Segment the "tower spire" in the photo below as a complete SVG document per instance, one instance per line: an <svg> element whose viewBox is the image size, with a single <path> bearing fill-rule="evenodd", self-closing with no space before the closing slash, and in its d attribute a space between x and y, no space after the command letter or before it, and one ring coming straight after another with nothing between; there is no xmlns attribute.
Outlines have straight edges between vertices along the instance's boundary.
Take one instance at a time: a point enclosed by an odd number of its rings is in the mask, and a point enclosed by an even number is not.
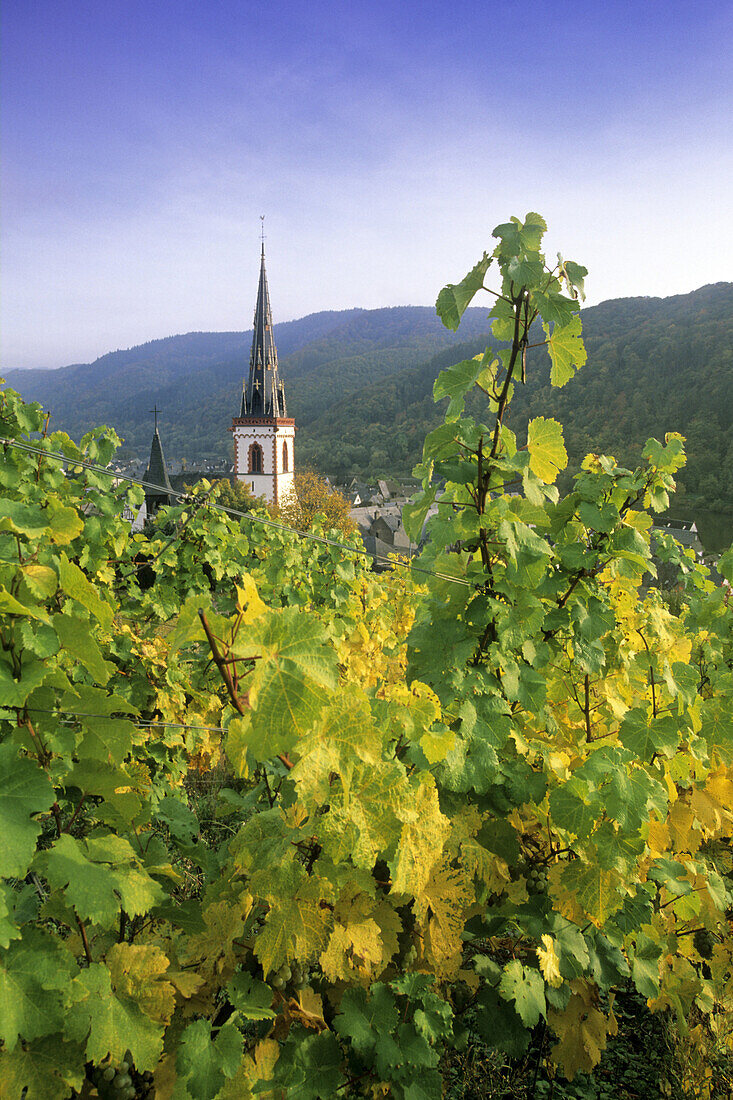
<svg viewBox="0 0 733 1100"><path fill-rule="evenodd" d="M240 416L275 417L286 416L284 393L278 377L278 365L265 263L264 214L261 218L261 260L248 379L243 391Z"/></svg>
<svg viewBox="0 0 733 1100"><path fill-rule="evenodd" d="M170 505L172 489L168 474L158 427L158 410L156 405L152 411L154 415L154 432L148 466L142 479L146 484L145 495L147 518L152 517L161 505Z"/></svg>

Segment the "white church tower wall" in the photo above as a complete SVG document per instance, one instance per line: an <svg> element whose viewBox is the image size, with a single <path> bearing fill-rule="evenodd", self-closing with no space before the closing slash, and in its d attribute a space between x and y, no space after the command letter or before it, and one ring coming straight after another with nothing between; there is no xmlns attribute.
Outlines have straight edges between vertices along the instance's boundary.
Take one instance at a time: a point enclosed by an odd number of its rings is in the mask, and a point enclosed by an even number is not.
<svg viewBox="0 0 733 1100"><path fill-rule="evenodd" d="M278 424L248 422L241 418L235 418L233 429L235 452L235 470L237 479L246 483L255 495L264 497L270 503L281 505L294 496L294 454L295 426L293 421L283 422L282 417Z"/></svg>

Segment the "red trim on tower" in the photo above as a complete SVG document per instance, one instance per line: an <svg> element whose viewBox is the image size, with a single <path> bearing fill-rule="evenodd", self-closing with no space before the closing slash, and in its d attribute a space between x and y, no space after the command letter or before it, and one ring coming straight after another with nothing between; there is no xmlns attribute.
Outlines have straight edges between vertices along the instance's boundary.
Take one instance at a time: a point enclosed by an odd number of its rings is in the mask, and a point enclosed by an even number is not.
<svg viewBox="0 0 733 1100"><path fill-rule="evenodd" d="M237 426L258 425L263 425L279 427L280 426L295 426L295 421L291 418L253 417L235 417L233 420L233 428Z"/></svg>

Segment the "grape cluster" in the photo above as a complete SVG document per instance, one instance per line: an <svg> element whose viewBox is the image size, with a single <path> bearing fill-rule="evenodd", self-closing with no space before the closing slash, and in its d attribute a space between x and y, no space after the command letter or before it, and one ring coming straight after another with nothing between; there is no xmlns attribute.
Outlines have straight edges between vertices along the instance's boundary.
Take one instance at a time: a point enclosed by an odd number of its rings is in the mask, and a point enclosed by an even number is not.
<svg viewBox="0 0 733 1100"><path fill-rule="evenodd" d="M269 978L269 985L277 991L281 991L288 986L295 990L301 989L306 983L306 975L299 964L296 962L292 964L285 963L276 971L271 974Z"/></svg>
<svg viewBox="0 0 733 1100"><path fill-rule="evenodd" d="M524 875L526 880L527 890L530 895L538 895L547 893L549 880L546 866L543 864L536 864L525 861L518 868L520 872Z"/></svg>
<svg viewBox="0 0 733 1100"><path fill-rule="evenodd" d="M116 1067L107 1062L92 1071L92 1078L98 1089L100 1097L104 1100L145 1100L154 1097L153 1074L149 1072L138 1074L133 1067L130 1052L126 1052L125 1059Z"/></svg>

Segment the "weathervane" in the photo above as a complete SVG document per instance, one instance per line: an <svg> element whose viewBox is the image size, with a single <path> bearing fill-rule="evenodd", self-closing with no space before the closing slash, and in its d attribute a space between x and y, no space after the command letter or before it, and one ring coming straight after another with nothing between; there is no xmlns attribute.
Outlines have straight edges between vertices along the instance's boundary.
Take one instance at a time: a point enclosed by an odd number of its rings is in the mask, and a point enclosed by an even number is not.
<svg viewBox="0 0 733 1100"><path fill-rule="evenodd" d="M261 225L261 236L262 250L264 254L264 240L265 242L264 225L265 215L260 215Z"/></svg>

